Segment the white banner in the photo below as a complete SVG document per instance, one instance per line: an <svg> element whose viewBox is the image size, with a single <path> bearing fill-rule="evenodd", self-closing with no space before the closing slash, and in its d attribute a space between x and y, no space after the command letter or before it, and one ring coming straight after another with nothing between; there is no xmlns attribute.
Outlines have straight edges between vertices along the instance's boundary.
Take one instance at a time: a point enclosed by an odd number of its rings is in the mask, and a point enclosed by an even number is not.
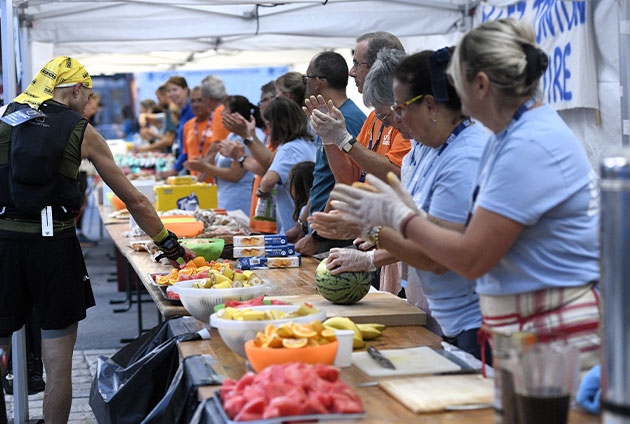
<svg viewBox="0 0 630 424"><path fill-rule="evenodd" d="M536 34L537 42L549 57L549 65L540 82L544 102L559 110L577 108L599 108L596 64L591 7L588 1L536 0L514 2L507 6L499 6L495 4L505 4L505 1L489 0L490 4L482 3L476 16L479 23L510 17L530 23L533 27Z"/></svg>

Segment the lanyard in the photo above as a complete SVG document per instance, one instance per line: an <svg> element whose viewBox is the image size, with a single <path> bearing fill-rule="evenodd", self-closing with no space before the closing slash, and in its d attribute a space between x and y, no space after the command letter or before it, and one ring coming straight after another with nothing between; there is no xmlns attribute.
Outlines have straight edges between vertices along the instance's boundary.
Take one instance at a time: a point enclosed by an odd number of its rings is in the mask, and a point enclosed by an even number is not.
<svg viewBox="0 0 630 424"><path fill-rule="evenodd" d="M410 183L409 189L415 189L420 179L420 175L421 173L424 180L435 163L446 149L457 137L465 129L473 124L470 118L467 118L459 124L451 133L443 144L439 148L437 152L429 164L420 169L419 167L430 152L435 150L429 147L425 151L420 159L416 162L414 156L409 163L415 166L412 176L413 180L412 179L413 184ZM412 190L407 190L412 193Z"/></svg>
<svg viewBox="0 0 630 424"><path fill-rule="evenodd" d="M202 138L200 142L199 142L198 129L197 123L195 122L194 128L195 136L195 140L198 141L199 143L199 155L201 156L202 154L207 132L210 127L212 119L212 115L208 118L208 122L206 127L202 134Z"/></svg>
<svg viewBox="0 0 630 424"><path fill-rule="evenodd" d="M534 106L536 102L534 98L531 98L526 101L518 108L508 126L504 131L500 140L496 140L494 151L492 157L483 168L479 174L478 183L473 191L472 200L465 225L468 226L473 214L472 212L479 192L481 183L491 171L503 146L509 130L511 126L521 118L523 114L530 110Z"/></svg>
<svg viewBox="0 0 630 424"><path fill-rule="evenodd" d="M373 136L376 123L376 120L375 120L372 127L370 134L369 147L368 145L369 150L374 151L375 151L380 142L385 126L383 122L381 120L381 126L378 137L377 137L376 141L372 147L373 141ZM364 170L361 170L361 173L359 181L361 182L365 182L366 174Z"/></svg>
<svg viewBox="0 0 630 424"><path fill-rule="evenodd" d="M385 126L383 122L381 122L381 126L379 134L374 145L375 146L372 146L373 142L373 136L376 123L376 121L374 121L370 135L369 146L369 150L374 151L377 147L380 142L383 131Z"/></svg>

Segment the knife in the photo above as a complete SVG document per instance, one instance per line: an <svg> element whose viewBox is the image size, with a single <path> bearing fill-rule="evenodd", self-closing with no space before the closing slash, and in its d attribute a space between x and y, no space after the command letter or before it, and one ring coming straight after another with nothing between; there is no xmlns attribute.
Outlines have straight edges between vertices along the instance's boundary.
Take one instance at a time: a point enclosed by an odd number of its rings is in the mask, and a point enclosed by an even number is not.
<svg viewBox="0 0 630 424"><path fill-rule="evenodd" d="M372 346L368 346L367 349L369 356L379 363L381 366L390 369L396 369L395 365L388 359L383 356L382 353Z"/></svg>

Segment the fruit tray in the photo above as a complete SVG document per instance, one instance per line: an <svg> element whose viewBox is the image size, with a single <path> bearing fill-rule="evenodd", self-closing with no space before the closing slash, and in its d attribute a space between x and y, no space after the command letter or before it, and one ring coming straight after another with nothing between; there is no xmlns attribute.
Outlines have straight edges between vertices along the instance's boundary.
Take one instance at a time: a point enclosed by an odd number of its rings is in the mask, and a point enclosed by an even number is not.
<svg viewBox="0 0 630 424"><path fill-rule="evenodd" d="M155 280L156 276L163 275L167 275L167 273L149 273L148 275L151 280L152 284L152 285L157 287L164 298L167 301L174 305L181 306L182 306L182 303L180 299L170 298L168 297L167 292L168 285L161 285L156 283Z"/></svg>
<svg viewBox="0 0 630 424"><path fill-rule="evenodd" d="M236 421L230 420L224 410L220 399L219 392L216 392L214 396L207 401L205 410L207 418L211 418L210 422L222 424L235 424L240 423L263 424L270 424L294 422L322 422L329 421L356 420L365 417L366 413L340 414L319 414L292 416L286 416L268 419L244 421Z"/></svg>

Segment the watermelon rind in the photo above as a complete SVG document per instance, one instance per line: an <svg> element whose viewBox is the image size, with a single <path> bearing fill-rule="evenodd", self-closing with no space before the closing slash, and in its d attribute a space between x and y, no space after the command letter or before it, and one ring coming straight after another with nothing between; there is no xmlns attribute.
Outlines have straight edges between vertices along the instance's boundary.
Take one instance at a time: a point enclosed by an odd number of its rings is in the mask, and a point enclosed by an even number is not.
<svg viewBox="0 0 630 424"><path fill-rule="evenodd" d="M346 305L357 303L368 293L371 286L371 279L370 275L367 271L351 272L346 272L336 275L332 275L326 267L327 259L321 261L316 270L315 277L317 290L321 296L332 303Z"/></svg>

